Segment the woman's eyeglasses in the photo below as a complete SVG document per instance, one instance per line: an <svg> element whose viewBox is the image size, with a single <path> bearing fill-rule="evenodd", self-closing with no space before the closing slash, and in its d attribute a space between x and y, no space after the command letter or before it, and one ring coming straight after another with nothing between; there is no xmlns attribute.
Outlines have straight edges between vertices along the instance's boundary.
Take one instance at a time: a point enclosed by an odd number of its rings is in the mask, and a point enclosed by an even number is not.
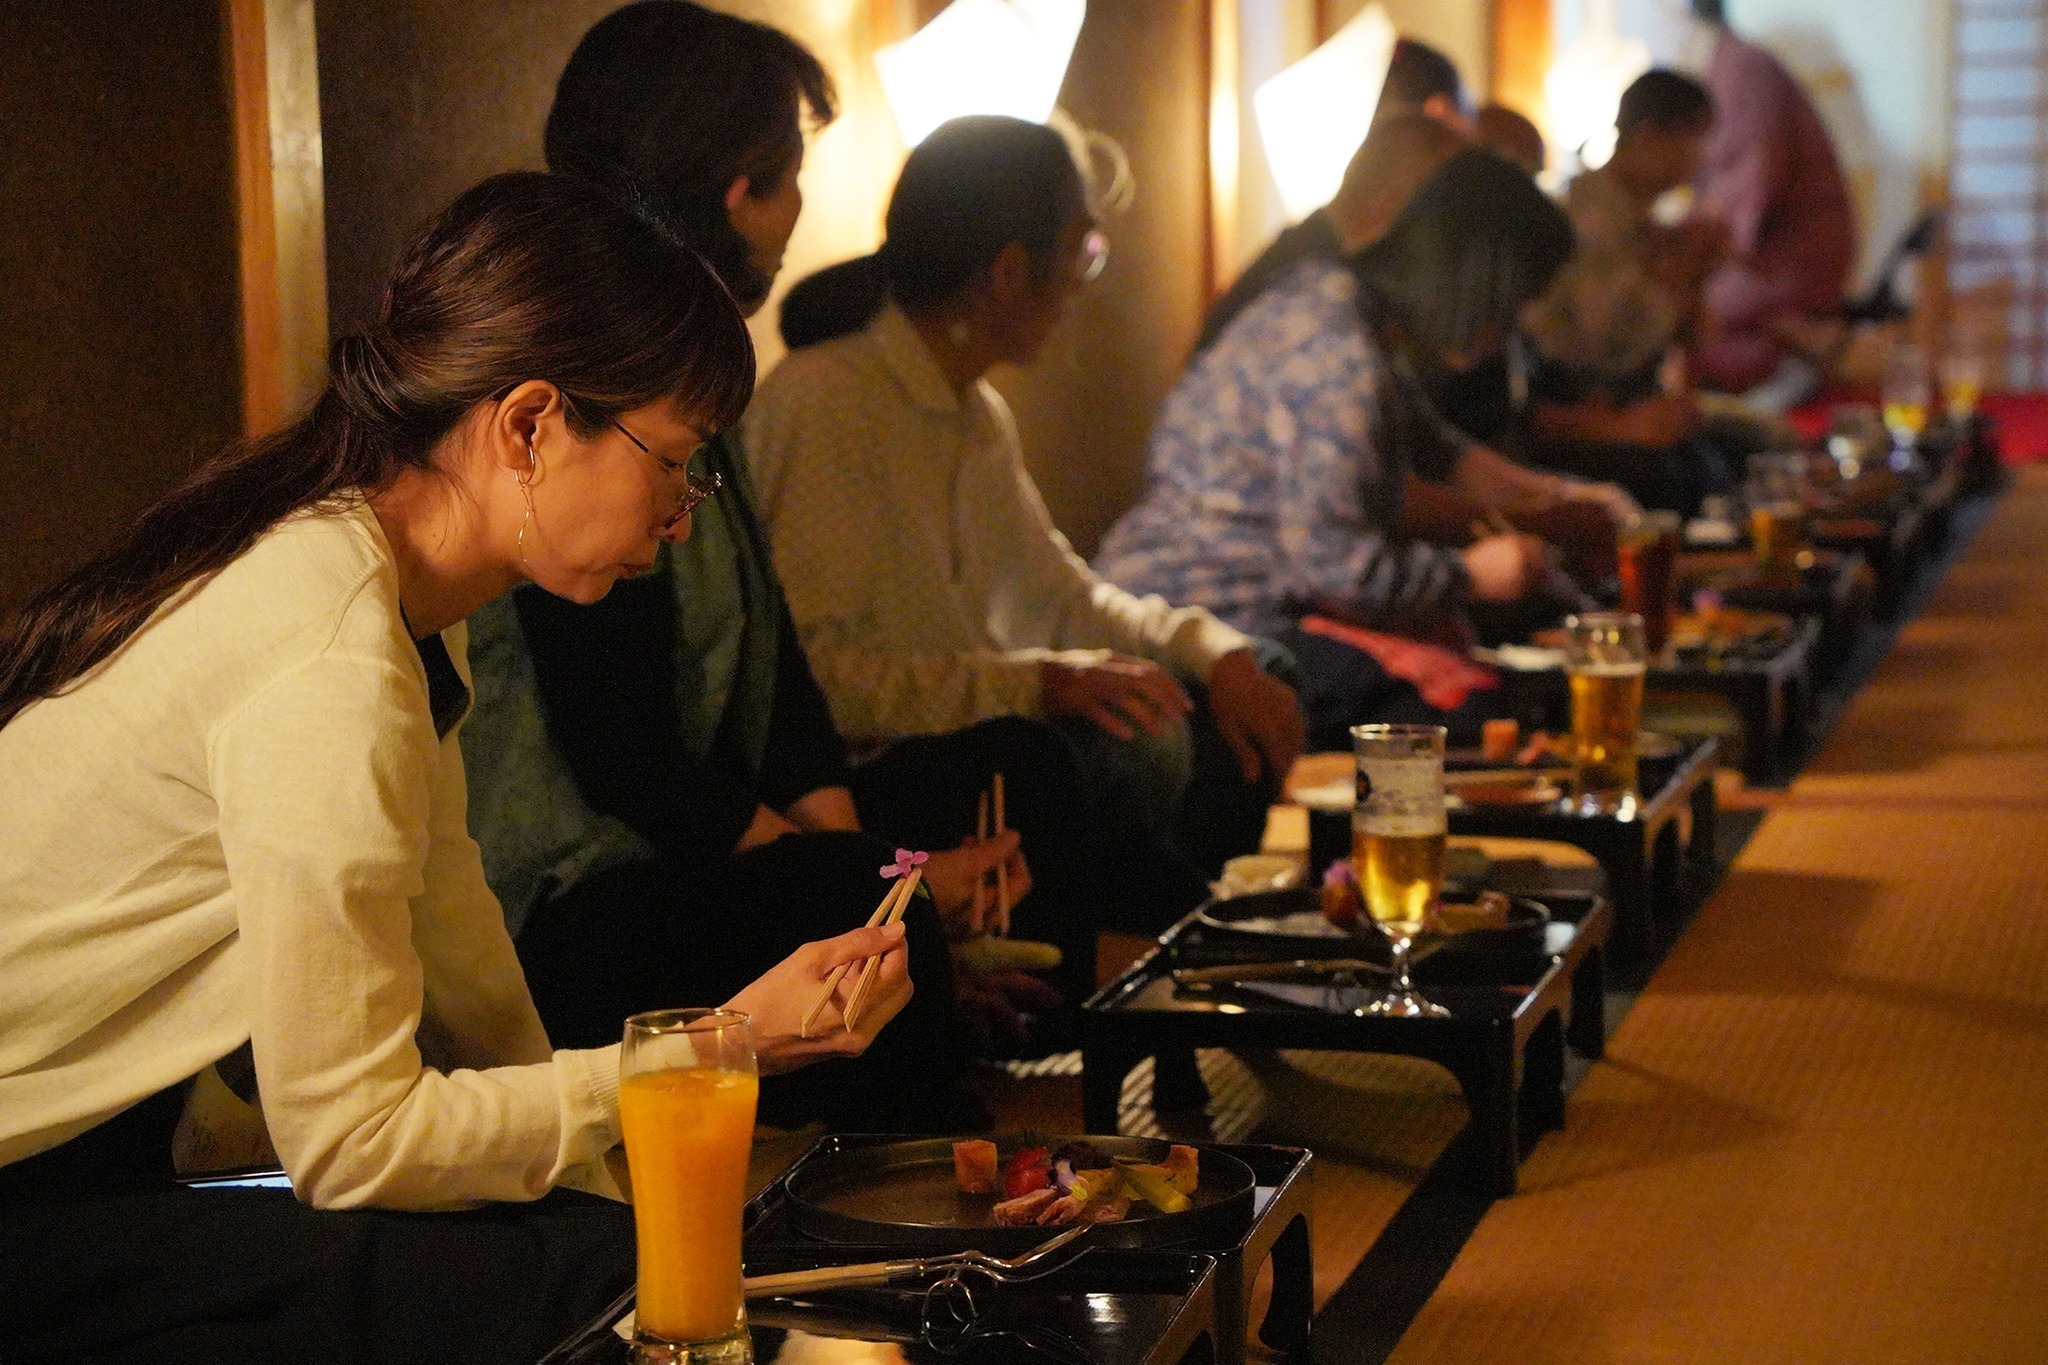
<svg viewBox="0 0 2048 1365"><path fill-rule="evenodd" d="M676 495L674 511L663 523L661 529L665 533L671 530L722 487L722 476L715 471L705 474L697 474L690 471L687 462L681 462L654 455L649 447L615 418L610 423L639 450L653 460L663 475L683 479L683 489Z"/></svg>

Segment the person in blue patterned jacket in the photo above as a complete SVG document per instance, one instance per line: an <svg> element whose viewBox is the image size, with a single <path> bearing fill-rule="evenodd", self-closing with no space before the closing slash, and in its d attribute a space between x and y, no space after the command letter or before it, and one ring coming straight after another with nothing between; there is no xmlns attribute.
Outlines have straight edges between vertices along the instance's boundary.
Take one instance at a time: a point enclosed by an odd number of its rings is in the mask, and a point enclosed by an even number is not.
<svg viewBox="0 0 2048 1365"><path fill-rule="evenodd" d="M1413 459L1441 438L1425 392L1433 381L1490 357L1568 258L1574 242L1569 222L1520 169L1491 152L1472 148L1453 157L1421 187L1384 237L1345 260L1306 260L1244 310L1190 365L1168 399L1150 437L1147 486L1138 504L1115 524L1094 561L1098 572L1132 591L1203 606L1238 629L1279 639L1299 660L1312 744L1341 746L1344 727L1367 719L1426 719L1437 712L1354 644L1299 628L1309 615L1407 637L1462 641L1467 602L1519 600L1548 578L1545 547L1525 534L1488 535L1459 550L1398 536L1404 478Z"/></svg>

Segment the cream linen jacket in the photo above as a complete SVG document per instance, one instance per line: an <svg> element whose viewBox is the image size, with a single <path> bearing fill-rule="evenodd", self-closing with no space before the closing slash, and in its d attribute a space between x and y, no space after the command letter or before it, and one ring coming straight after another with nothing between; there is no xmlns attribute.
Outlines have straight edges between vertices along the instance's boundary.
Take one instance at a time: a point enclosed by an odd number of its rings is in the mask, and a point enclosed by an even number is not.
<svg viewBox="0 0 2048 1365"><path fill-rule="evenodd" d="M219 574L180 595L79 686L28 707L0 732L0 1164L49 1148L252 1041L264 1120L300 1198L318 1206L428 1207L482 1199L531 1200L617 1142L617 1049L551 1053L465 823L464 777L455 733L436 740L422 666L401 618L392 556L372 512L361 504L287 519ZM460 667L461 628L447 641Z"/></svg>

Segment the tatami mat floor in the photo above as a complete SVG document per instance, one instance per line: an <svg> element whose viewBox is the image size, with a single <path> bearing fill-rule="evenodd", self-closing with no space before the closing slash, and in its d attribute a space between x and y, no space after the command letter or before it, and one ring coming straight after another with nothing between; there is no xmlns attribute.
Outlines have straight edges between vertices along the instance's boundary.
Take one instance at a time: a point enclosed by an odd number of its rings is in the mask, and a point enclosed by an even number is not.
<svg viewBox="0 0 2048 1365"><path fill-rule="evenodd" d="M1849 710L1806 774L1772 801L1763 825L1629 1013L1569 1104L1565 1130L1547 1136L1523 1168L1523 1194L1494 1205L1394 1353L1395 1362L2048 1361L2048 896L2048 579L2039 547L2048 535L2048 471L2029 469Z"/></svg>
<svg viewBox="0 0 2048 1365"><path fill-rule="evenodd" d="M1747 791L1723 774L1724 807L1765 813L1764 823L1615 1031L1607 1055L1574 1089L1564 1131L1545 1136L1523 1167L1521 1195L1492 1204L1455 1261L1391 1352L1397 1362L2048 1361L2048 836L2048 578L2036 546L2048 538L2048 469L2027 471L1856 700L1805 774L1786 792ZM1445 1072L1401 1059L1293 1053L1243 1057L1205 1051L1199 1059L1214 1100L1207 1114L1154 1114L1145 1067L1126 1085L1125 1130L1199 1138L1295 1142L1315 1148L1316 1304L1326 1303L1406 1207L1463 1121L1464 1107ZM1080 1131L1082 1114L1077 1054L982 1076L1000 1130ZM1386 1359L1400 1321L1377 1344L1318 1338L1318 1361ZM1150 945L1105 934L1105 980Z"/></svg>

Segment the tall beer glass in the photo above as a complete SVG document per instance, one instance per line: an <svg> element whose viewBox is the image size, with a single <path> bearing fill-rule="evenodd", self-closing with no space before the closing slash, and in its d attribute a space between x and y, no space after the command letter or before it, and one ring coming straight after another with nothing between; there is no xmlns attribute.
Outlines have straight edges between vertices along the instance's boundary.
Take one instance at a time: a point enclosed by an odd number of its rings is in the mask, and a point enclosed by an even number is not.
<svg viewBox="0 0 2048 1365"><path fill-rule="evenodd" d="M633 1195L638 1261L637 1311L632 1357L636 1365L750 1365L753 1359L741 1287L741 1242L745 1186L758 1092L758 1079L747 1015L725 1010L683 1009L637 1015L627 1020L621 1056L620 1112Z"/></svg>
<svg viewBox="0 0 2048 1365"><path fill-rule="evenodd" d="M1352 727L1358 775L1353 827L1353 856L1361 895L1369 917L1390 942L1394 980L1388 993L1359 1007L1359 1015L1390 1017L1448 1017L1451 1012L1421 997L1410 982L1408 958L1413 939L1424 929L1443 886L1447 827L1443 777L1445 728L1419 725L1367 725Z"/></svg>
<svg viewBox="0 0 2048 1365"><path fill-rule="evenodd" d="M1797 577L1800 552L1806 548L1806 477L1803 457L1796 454L1762 453L1751 457L1745 488L1754 553L1759 571L1768 578L1785 579Z"/></svg>
<svg viewBox="0 0 2048 1365"><path fill-rule="evenodd" d="M1599 612L1566 618L1567 662L1574 744L1573 803L1584 813L1631 813L1638 798L1638 746L1646 664L1642 620L1633 613Z"/></svg>
<svg viewBox="0 0 2048 1365"><path fill-rule="evenodd" d="M1681 544L1682 522L1677 513L1668 511L1643 511L1619 533L1617 546L1619 578L1622 591L1622 609L1642 616L1646 646L1651 656L1661 654L1668 640L1676 607L1678 558Z"/></svg>

